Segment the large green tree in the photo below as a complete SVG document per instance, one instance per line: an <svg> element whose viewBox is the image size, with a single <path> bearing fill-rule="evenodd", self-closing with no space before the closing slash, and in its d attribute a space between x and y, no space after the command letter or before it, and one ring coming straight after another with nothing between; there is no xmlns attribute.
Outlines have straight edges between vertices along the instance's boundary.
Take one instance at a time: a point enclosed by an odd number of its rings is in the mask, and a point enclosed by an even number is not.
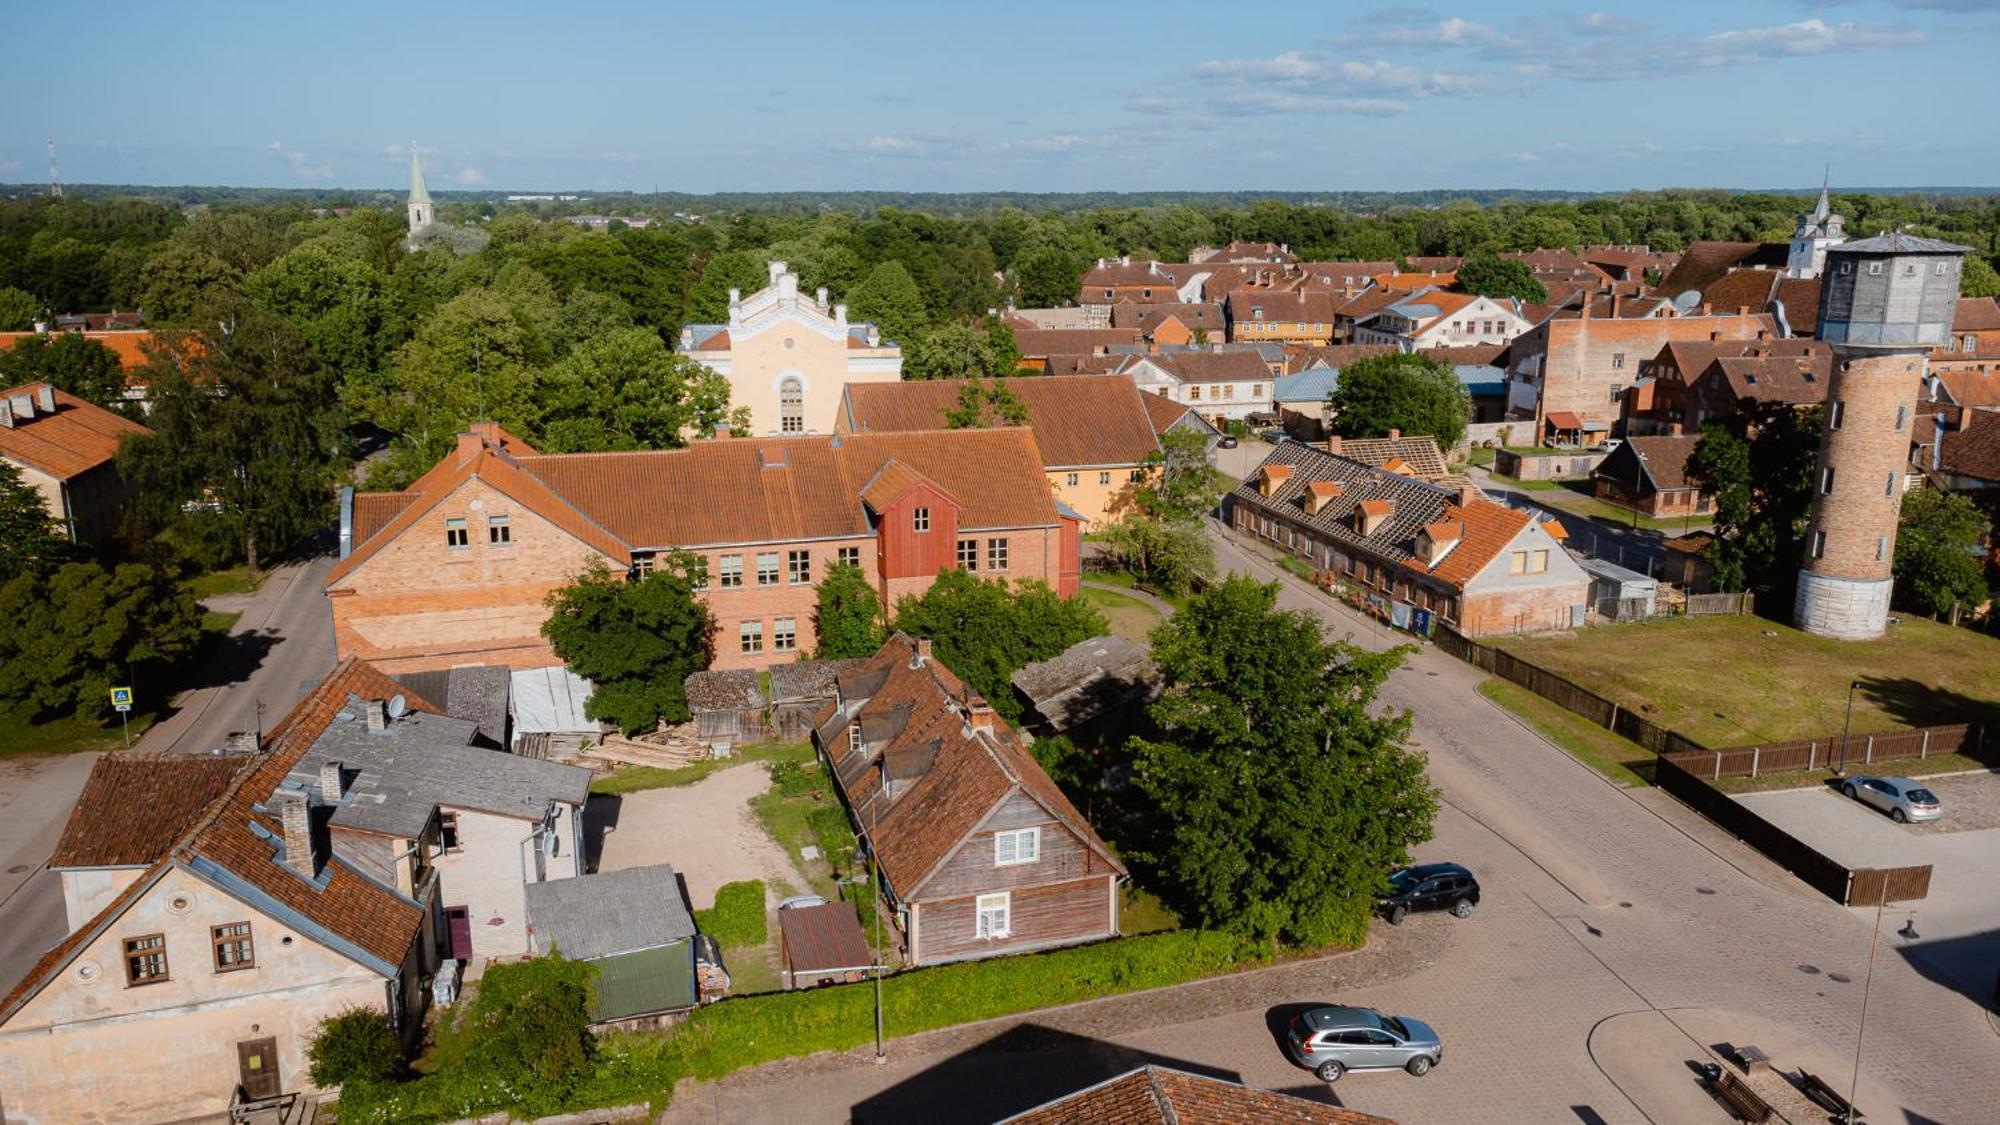
<svg viewBox="0 0 2000 1125"><path fill-rule="evenodd" d="M550 593L546 603L551 612L541 631L571 670L595 684L586 716L611 722L630 734L652 730L660 723L684 723L691 715L684 687L686 676L709 667L713 656L715 621L696 591L701 575L699 560L679 556L660 560L651 573L630 581L600 565L578 576L573 582Z"/></svg>
<svg viewBox="0 0 2000 1125"><path fill-rule="evenodd" d="M142 308L150 321L156 324L196 325L210 307L237 294L242 275L227 262L200 249L179 245L170 245L151 255L142 270L140 279Z"/></svg>
<svg viewBox="0 0 2000 1125"><path fill-rule="evenodd" d="M1214 549L1200 520L1167 521L1139 512L1130 512L1102 528L1099 545L1108 563L1129 572L1143 584L1174 596L1190 592L1197 581L1215 573Z"/></svg>
<svg viewBox="0 0 2000 1125"><path fill-rule="evenodd" d="M849 293L848 302L851 320L874 323L884 339L909 347L920 341L930 318L923 294L903 262L891 260L879 264Z"/></svg>
<svg viewBox="0 0 2000 1125"><path fill-rule="evenodd" d="M935 326L906 349L903 374L905 380L974 379L1013 374L1011 369L1000 370L986 333L966 322L955 321Z"/></svg>
<svg viewBox="0 0 2000 1125"><path fill-rule="evenodd" d="M1026 404L1012 391L1005 380L978 381L968 380L960 389L957 404L943 411L943 421L946 427L953 429L1028 425L1029 413Z"/></svg>
<svg viewBox="0 0 2000 1125"><path fill-rule="evenodd" d="M6 581L23 572L66 558L71 553L70 546L48 509L44 495L25 483L20 470L10 462L0 459L0 582Z"/></svg>
<svg viewBox="0 0 2000 1125"><path fill-rule="evenodd" d="M589 339L538 376L531 406L534 413L533 435L540 447L551 452L673 448L725 421L747 427L747 411L729 409L729 385L723 377L697 362L669 351L656 333L645 328L623 328Z"/></svg>
<svg viewBox="0 0 2000 1125"><path fill-rule="evenodd" d="M380 367L384 320L383 294L385 279L381 271L361 260L338 253L323 242L308 242L245 278L244 288L254 301L291 322L304 335L324 364L339 375L371 372Z"/></svg>
<svg viewBox="0 0 2000 1125"><path fill-rule="evenodd" d="M1463 437L1470 418L1470 396L1450 364L1422 355L1399 353L1364 358L1342 367L1336 389L1329 395L1329 404L1334 412L1333 427L1344 437L1383 437L1393 429L1407 435L1433 435L1443 449L1450 449Z"/></svg>
<svg viewBox="0 0 2000 1125"><path fill-rule="evenodd" d="M1195 522L1215 509L1221 498L1225 479L1209 460L1206 434L1198 431L1174 430L1161 436L1159 449L1147 456L1145 472L1135 500L1147 516L1166 522Z"/></svg>
<svg viewBox="0 0 2000 1125"><path fill-rule="evenodd" d="M1018 289L1019 299L1023 307L1053 307L1072 303L1076 297L1082 273L1076 258L1055 246L1042 246L1025 251L1014 263L1011 276Z"/></svg>
<svg viewBox="0 0 2000 1125"><path fill-rule="evenodd" d="M123 412L127 409L125 372L116 352L78 332L58 332L22 338L10 349L0 352L0 387L17 386L32 382L45 382L96 405Z"/></svg>
<svg viewBox="0 0 2000 1125"><path fill-rule="evenodd" d="M1528 302L1545 302L1548 297L1546 289L1526 263L1518 260L1501 258L1490 250L1481 250L1468 255L1457 271L1455 288L1462 292L1495 298L1516 298Z"/></svg>
<svg viewBox="0 0 2000 1125"><path fill-rule="evenodd" d="M1893 565L1897 597L1917 611L1934 616L1950 613L1955 607L1976 607L1985 602L1990 592L1985 543L1993 528L1990 520L1969 497L1917 487L1904 495Z"/></svg>
<svg viewBox="0 0 2000 1125"><path fill-rule="evenodd" d="M212 562L239 560L259 571L269 554L331 524L336 484L347 465L345 432L334 379L300 335L286 321L253 306L240 305L213 331L168 334L146 369L153 436L127 438L119 454L119 470L134 491L130 520L141 535L168 531Z"/></svg>
<svg viewBox="0 0 2000 1125"><path fill-rule="evenodd" d="M1136 783L1154 806L1163 832L1150 861L1168 882L1174 900L1192 921L1258 938L1312 945L1361 942L1374 894L1394 867L1408 861L1410 848L1429 838L1439 798L1424 776L1422 759L1408 750L1409 716L1375 708L1378 689L1405 656L1402 649L1379 654L1327 639L1315 616L1276 608L1278 587L1232 576L1208 590L1154 632L1152 656L1164 679L1164 693L1150 712L1160 736L1136 743Z"/></svg>
<svg viewBox="0 0 2000 1125"><path fill-rule="evenodd" d="M1747 406L1729 420L1707 423L1687 465L1687 473L1714 502L1716 539L1708 554L1720 589L1788 591L1802 560L1805 527L1813 497L1813 478L1824 414L1819 408L1797 409L1781 403L1757 408Z"/></svg>
<svg viewBox="0 0 2000 1125"><path fill-rule="evenodd" d="M0 331L24 331L30 329L43 313L42 303L29 292L9 286L0 286Z"/></svg>
<svg viewBox="0 0 2000 1125"><path fill-rule="evenodd" d="M112 685L133 686L149 704L165 701L172 666L193 654L202 634L202 610L165 570L149 565L128 562L109 569L94 562L71 562L52 568L30 567L0 585L0 699L34 717L103 715L108 707L107 691Z"/></svg>
<svg viewBox="0 0 2000 1125"><path fill-rule="evenodd" d="M749 251L731 250L709 258L692 290L687 316L692 321L703 323L726 323L729 315L729 292L734 288L742 298L763 288L769 283L763 257Z"/></svg>
<svg viewBox="0 0 2000 1125"><path fill-rule="evenodd" d="M962 570L946 568L923 595L907 595L897 602L894 626L913 635L932 639L937 658L1011 721L1021 714L1010 683L1012 674L1029 663L1049 659L1079 641L1108 632L1104 616L1082 599L1063 599L1041 581L1023 581L1010 588L1004 578L984 581Z"/></svg>
<svg viewBox="0 0 2000 1125"><path fill-rule="evenodd" d="M875 653L882 645L882 606L877 594L859 567L851 564L837 564L829 568L816 589L815 632L817 639L815 658L823 660L866 657Z"/></svg>

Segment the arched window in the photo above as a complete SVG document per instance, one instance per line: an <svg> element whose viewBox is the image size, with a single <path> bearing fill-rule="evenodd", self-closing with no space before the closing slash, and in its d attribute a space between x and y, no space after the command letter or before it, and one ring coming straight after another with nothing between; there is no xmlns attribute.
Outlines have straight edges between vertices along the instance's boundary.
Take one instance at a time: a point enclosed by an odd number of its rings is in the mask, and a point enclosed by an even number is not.
<svg viewBox="0 0 2000 1125"><path fill-rule="evenodd" d="M782 433L802 433L804 428L803 384L797 377L787 377L781 382L779 390Z"/></svg>

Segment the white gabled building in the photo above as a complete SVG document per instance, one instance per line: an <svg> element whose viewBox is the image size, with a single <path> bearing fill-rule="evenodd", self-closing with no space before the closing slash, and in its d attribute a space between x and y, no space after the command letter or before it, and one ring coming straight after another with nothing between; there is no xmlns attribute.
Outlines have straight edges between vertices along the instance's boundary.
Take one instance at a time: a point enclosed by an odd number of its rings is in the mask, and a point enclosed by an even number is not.
<svg viewBox="0 0 2000 1125"><path fill-rule="evenodd" d="M1353 342L1360 345L1390 345L1407 351L1507 343L1532 327L1515 302L1429 287L1402 298L1355 322Z"/></svg>

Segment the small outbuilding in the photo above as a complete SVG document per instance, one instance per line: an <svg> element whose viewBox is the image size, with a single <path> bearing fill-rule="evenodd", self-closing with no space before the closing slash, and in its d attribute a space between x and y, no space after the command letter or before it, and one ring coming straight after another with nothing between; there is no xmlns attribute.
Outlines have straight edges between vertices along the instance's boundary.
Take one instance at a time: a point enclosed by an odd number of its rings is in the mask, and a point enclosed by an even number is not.
<svg viewBox="0 0 2000 1125"><path fill-rule="evenodd" d="M598 741L602 734L601 724L584 714L593 689L588 681L560 665L516 670L511 673L508 706L512 729L511 735L513 752L527 756L567 758L573 756L586 744Z"/></svg>
<svg viewBox="0 0 2000 1125"><path fill-rule="evenodd" d="M776 736L784 741L803 740L811 735L816 715L835 698L835 681L839 675L859 666L859 659L803 661L774 665L769 670L769 679L772 721Z"/></svg>
<svg viewBox="0 0 2000 1125"><path fill-rule="evenodd" d="M706 670L690 674L683 683L699 739L710 746L725 748L738 744L762 741L768 734L767 716L768 702L760 686L759 673L753 670Z"/></svg>
<svg viewBox="0 0 2000 1125"><path fill-rule="evenodd" d="M1133 703L1150 699L1157 689L1159 677L1146 652L1133 642L1119 636L1100 636L1081 641L1051 659L1027 665L1014 674L1010 682L1032 708L1037 721L1033 725L1038 732L1061 733L1103 719Z"/></svg>
<svg viewBox="0 0 2000 1125"><path fill-rule="evenodd" d="M875 962L852 904L843 901L779 909L778 913L784 978L786 989L800 989L862 980Z"/></svg>
<svg viewBox="0 0 2000 1125"><path fill-rule="evenodd" d="M1619 619L1652 617L1657 602L1658 582L1652 577L1601 559L1577 557L1577 563L1590 577L1590 596L1592 608L1600 616Z"/></svg>
<svg viewBox="0 0 2000 1125"><path fill-rule="evenodd" d="M659 1027L677 1020L699 1003L696 957L697 930L672 867L664 864L527 884L525 889L532 951L539 956L558 951L566 958L589 962L599 970L591 1016L593 1028L622 1030Z"/></svg>

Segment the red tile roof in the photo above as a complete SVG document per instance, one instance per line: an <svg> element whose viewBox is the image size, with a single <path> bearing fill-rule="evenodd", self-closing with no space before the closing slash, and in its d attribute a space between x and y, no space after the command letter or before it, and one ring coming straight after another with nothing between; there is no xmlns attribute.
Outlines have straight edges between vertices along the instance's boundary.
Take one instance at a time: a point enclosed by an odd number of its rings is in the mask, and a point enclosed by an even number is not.
<svg viewBox="0 0 2000 1125"><path fill-rule="evenodd" d="M1954 331L2000 330L2000 298L1961 298L1957 303L1953 324Z"/></svg>
<svg viewBox="0 0 2000 1125"><path fill-rule="evenodd" d="M1960 429L1945 434L1941 452L1941 468L1948 473L1990 482L2000 482L2000 414L1981 410L1964 410L1961 415Z"/></svg>
<svg viewBox="0 0 2000 1125"><path fill-rule="evenodd" d="M1136 328L1093 328L1059 329L1015 328L1014 333L1016 348L1023 359L1040 359L1053 355L1094 354L1116 346L1141 347L1144 343L1143 334Z"/></svg>
<svg viewBox="0 0 2000 1125"><path fill-rule="evenodd" d="M1014 378L1002 384L1026 406L1028 423L1047 468L1140 464L1159 447L1138 388L1130 379L1082 375ZM857 434L940 429L948 411L957 408L966 380L930 380L848 385L842 404L842 428Z"/></svg>
<svg viewBox="0 0 2000 1125"><path fill-rule="evenodd" d="M1332 293L1303 292L1253 288L1236 290L1229 294L1227 304L1231 321L1238 323L1296 323L1333 324L1336 309L1341 303L1339 297Z"/></svg>
<svg viewBox="0 0 2000 1125"><path fill-rule="evenodd" d="M1005 1119L999 1125L1265 1125L1395 1125L1392 1120L1354 1110L1152 1064Z"/></svg>
<svg viewBox="0 0 2000 1125"><path fill-rule="evenodd" d="M1256 351L1236 350L1223 352L1171 352L1145 356L1145 360L1186 383L1265 381L1271 380L1270 369Z"/></svg>
<svg viewBox="0 0 2000 1125"><path fill-rule="evenodd" d="M143 349L153 341L153 332L143 329L118 329L98 330L84 330L79 334L109 349L117 356L121 366L128 372L144 366L149 360ZM30 331L0 332L0 351L11 349L17 341L40 334Z"/></svg>
<svg viewBox="0 0 2000 1125"><path fill-rule="evenodd" d="M16 415L13 427L0 427L0 456L66 481L114 459L124 436L151 434L148 428L58 389L53 392L57 408L54 414L43 414L37 397L32 419ZM35 396L42 383L32 383L0 391L0 397Z"/></svg>
<svg viewBox="0 0 2000 1125"><path fill-rule="evenodd" d="M1142 391L1139 395L1155 435L1163 435L1175 424L1188 415L1191 407L1155 393Z"/></svg>
<svg viewBox="0 0 2000 1125"><path fill-rule="evenodd" d="M1966 407L1991 407L2000 406L2000 377L1988 372L1980 371L1957 370L1936 372L1936 376L1953 404Z"/></svg>
<svg viewBox="0 0 2000 1125"><path fill-rule="evenodd" d="M148 866L162 857L249 763L246 757L143 753L107 754L95 763L48 865L55 868Z"/></svg>

